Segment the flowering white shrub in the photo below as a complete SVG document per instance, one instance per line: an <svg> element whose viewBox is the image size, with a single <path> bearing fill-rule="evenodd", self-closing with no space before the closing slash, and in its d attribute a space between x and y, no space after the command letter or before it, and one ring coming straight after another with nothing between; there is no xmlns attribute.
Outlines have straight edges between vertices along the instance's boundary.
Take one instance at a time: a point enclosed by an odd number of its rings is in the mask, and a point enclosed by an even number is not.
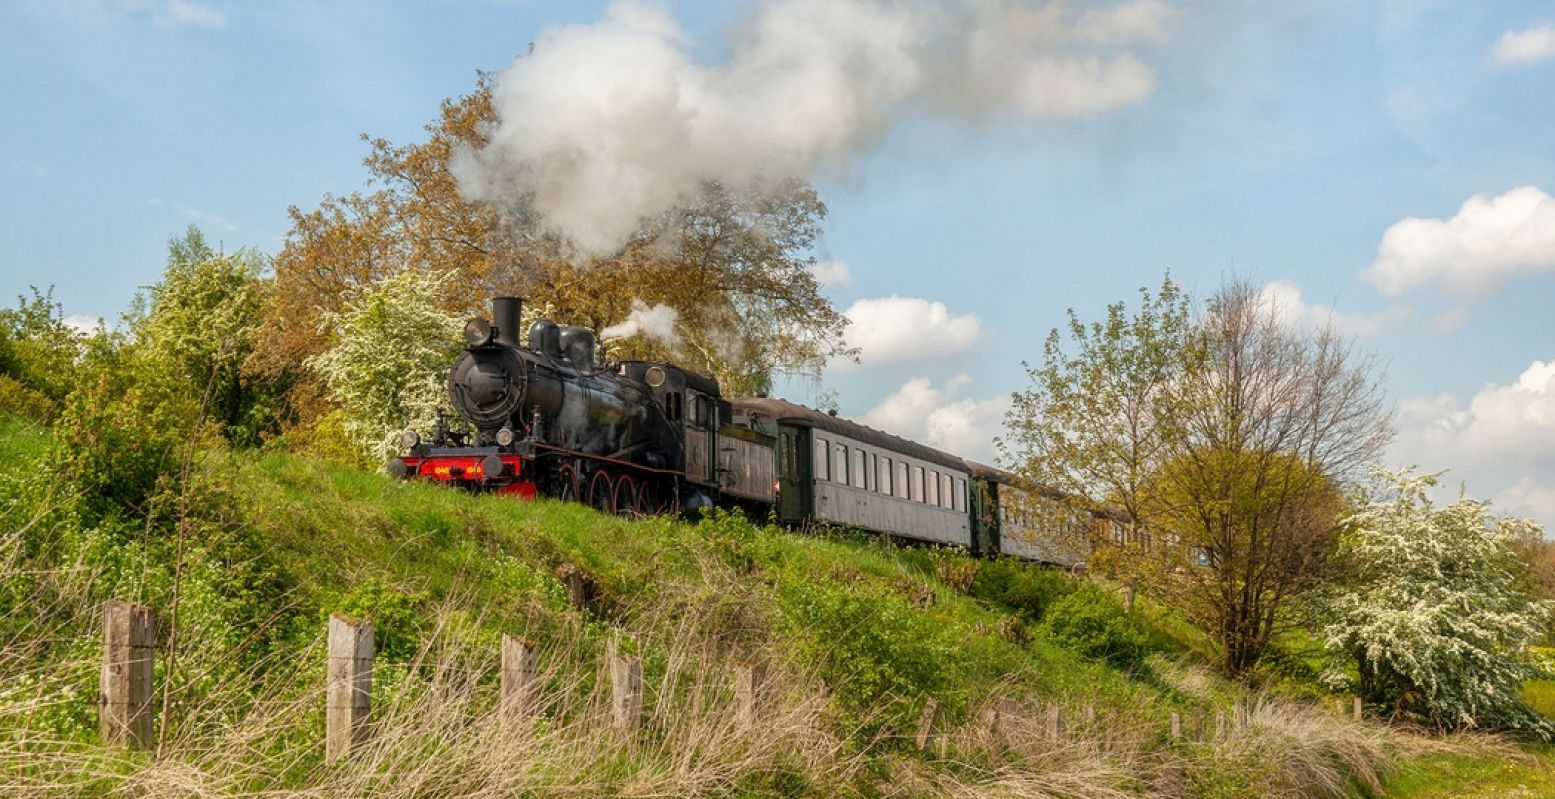
<svg viewBox="0 0 1555 799"><path fill-rule="evenodd" d="M1439 728L1496 727L1520 730L1548 738L1555 729L1527 706L1520 693L1522 681L1539 673L1529 647L1540 636L1551 603L1532 600L1517 583L1523 567L1511 547L1523 532L1540 529L1532 520L1492 516L1489 503L1462 498L1447 507L1435 508L1427 494L1437 476L1377 470L1357 512L1350 516L1338 555L1349 566L1348 575L1325 595L1320 635L1328 651L1354 660L1362 694Z"/></svg>
<svg viewBox="0 0 1555 799"><path fill-rule="evenodd" d="M460 347L461 320L442 311L440 299L449 277L445 274L405 271L366 288L338 313L329 314L324 322L337 343L307 363L324 379L330 399L345 413L344 431L365 458L382 459L395 455L399 433L408 427L424 430L430 427L439 410L447 410L446 374Z"/></svg>

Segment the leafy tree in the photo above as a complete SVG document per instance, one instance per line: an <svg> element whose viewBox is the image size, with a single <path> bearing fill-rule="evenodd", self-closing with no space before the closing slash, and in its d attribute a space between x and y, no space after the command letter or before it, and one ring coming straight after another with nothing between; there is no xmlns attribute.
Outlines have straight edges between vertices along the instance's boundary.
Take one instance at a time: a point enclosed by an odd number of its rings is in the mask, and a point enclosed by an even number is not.
<svg viewBox="0 0 1555 799"><path fill-rule="evenodd" d="M1528 648L1542 634L1553 604L1548 600L1533 600L1518 580L1525 567L1515 553L1519 537L1543 533L1532 520L1492 516L1489 503L1465 498L1437 509L1427 493L1437 476L1378 470L1360 499L1365 504L1349 518L1341 549L1348 573L1324 596L1322 636L1326 649L1353 662L1361 694L1440 729L1487 726L1517 729L1549 738L1555 730L1521 698L1522 681L1539 674Z"/></svg>
<svg viewBox="0 0 1555 799"><path fill-rule="evenodd" d="M0 401L0 407L47 422L57 414L64 399L75 386L77 370L76 363L82 352L84 337L63 322L61 305L53 300L52 289L42 293L33 286L31 299L19 295L17 308L0 309Z"/></svg>
<svg viewBox="0 0 1555 799"><path fill-rule="evenodd" d="M392 456L400 432L408 425L423 429L430 427L439 410L446 408L446 374L459 347L460 319L438 309L437 299L446 289L447 276L406 271L356 293L341 312L325 317L336 344L307 362L319 374L342 417L344 434L362 457L370 459Z"/></svg>
<svg viewBox="0 0 1555 799"><path fill-rule="evenodd" d="M405 270L447 274L445 291L433 301L444 312L461 315L480 314L493 294L516 294L552 308L558 321L599 329L627 318L633 298L677 309L683 342L679 348L639 338L625 343L615 353L626 357L669 356L717 376L731 394L758 391L776 371L816 372L827 358L849 353L840 336L846 321L818 291L807 254L826 211L811 187L801 182L778 182L760 191L735 191L711 181L689 207L644 221L642 232L611 257L586 261L550 231L521 195L501 209L466 201L448 167L456 153L483 145L493 115L488 81L484 77L472 94L445 102L425 141L404 145L369 138L369 190L325 197L315 210L291 209L292 229L275 262L276 292L251 369L297 380L290 396L303 425L327 411L314 373L299 366L332 344L320 331L321 321L342 309L342 298Z"/></svg>
<svg viewBox="0 0 1555 799"><path fill-rule="evenodd" d="M191 225L183 236L169 240L169 260L160 282L139 298L129 317L130 327L152 369L166 370L177 376L194 396L200 397L229 440L241 444L256 444L262 431L275 431L275 386L263 378L244 374L242 367L254 348L254 336L261 322L269 284L261 277L265 258L251 249L229 254L214 252L196 226Z"/></svg>
<svg viewBox="0 0 1555 799"><path fill-rule="evenodd" d="M1071 313L1070 332L1079 349L1073 357L1065 354L1057 330L1048 339L1043 367L1030 370L1034 386L1017 397L1007 422L1011 437L1004 445L1026 477L1091 505L1110 505L1124 513L1131 541L1152 541L1157 551L1116 559L1124 577L1158 574L1157 589L1179 592L1179 600L1221 638L1224 671L1238 676L1256 663L1279 625L1290 600L1312 586L1331 549L1342 506L1338 487L1388 441L1390 416L1367 360L1356 356L1330 326L1311 334L1288 327L1251 284L1236 280L1223 284L1194 319L1180 290L1168 279L1154 296L1142 290L1142 309L1131 317L1120 303L1109 307L1106 321L1085 326ZM1187 579L1166 579L1167 572L1143 567L1162 558L1178 558Z"/></svg>

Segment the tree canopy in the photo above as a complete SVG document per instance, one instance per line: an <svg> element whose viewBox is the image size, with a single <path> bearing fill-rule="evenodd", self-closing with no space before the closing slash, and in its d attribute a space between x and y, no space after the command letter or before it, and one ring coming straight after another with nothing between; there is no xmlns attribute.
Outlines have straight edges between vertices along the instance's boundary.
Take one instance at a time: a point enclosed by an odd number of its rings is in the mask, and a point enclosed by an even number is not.
<svg viewBox="0 0 1555 799"><path fill-rule="evenodd" d="M275 262L275 291L250 371L289 375L297 384L291 396L305 425L327 411L316 376L302 364L335 345L325 320L364 287L406 271L448 276L437 302L442 311L459 315L481 314L491 295L513 294L549 307L559 322L600 329L627 318L634 300L676 309L679 346L638 337L618 344L614 354L630 357L665 356L717 377L730 394L761 392L777 372L816 373L830 357L850 354L841 337L846 321L819 292L809 253L827 209L803 181L773 181L752 190L736 190L709 180L694 203L643 223L640 232L608 258L584 258L530 209L525 195L517 192L500 207L466 201L449 166L457 154L483 145L493 117L489 86L484 78L470 95L445 101L424 142L400 145L369 138L368 184L365 190L324 198L315 210L291 209L292 228Z"/></svg>

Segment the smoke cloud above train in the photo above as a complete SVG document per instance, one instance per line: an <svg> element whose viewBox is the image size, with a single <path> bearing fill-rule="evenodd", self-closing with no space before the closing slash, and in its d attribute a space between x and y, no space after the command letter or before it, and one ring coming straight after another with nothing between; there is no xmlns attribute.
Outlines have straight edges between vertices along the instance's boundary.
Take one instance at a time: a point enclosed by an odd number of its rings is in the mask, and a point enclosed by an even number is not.
<svg viewBox="0 0 1555 799"><path fill-rule="evenodd" d="M1170 37L1180 12L1160 0L1138 0L1085 11L1066 4L992 0L893 2L889 0L774 0L758 4L730 36L718 63L697 63L695 43L668 13L640 2L615 2L598 22L544 30L531 51L494 76L494 120L488 145L456 154L452 168L466 197L504 207L523 197L557 231L571 239L587 255L616 250L642 221L688 200L706 178L746 189L767 180L840 174L905 118L928 114L980 126L1028 118L1084 116L1136 102L1153 90L1154 73L1130 48Z"/></svg>

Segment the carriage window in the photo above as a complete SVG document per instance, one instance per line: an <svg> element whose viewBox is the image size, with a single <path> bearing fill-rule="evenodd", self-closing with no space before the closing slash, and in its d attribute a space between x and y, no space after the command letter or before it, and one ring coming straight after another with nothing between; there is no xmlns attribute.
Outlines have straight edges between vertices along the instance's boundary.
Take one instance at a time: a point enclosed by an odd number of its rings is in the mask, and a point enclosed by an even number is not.
<svg viewBox="0 0 1555 799"><path fill-rule="evenodd" d="M866 453L862 449L854 448L851 474L852 480L852 486L860 488L866 488L867 484Z"/></svg>
<svg viewBox="0 0 1555 799"><path fill-rule="evenodd" d="M928 474L926 485L926 503L932 506L939 506L940 498L940 486L939 473L931 470Z"/></svg>
<svg viewBox="0 0 1555 799"><path fill-rule="evenodd" d="M889 457L879 458L877 473L877 488L879 492L886 495L890 495L893 493L892 486L892 462Z"/></svg>
<svg viewBox="0 0 1555 799"><path fill-rule="evenodd" d="M834 456L834 472L833 477L835 482L845 485L849 483L848 470L848 447L843 444L839 443L835 445Z"/></svg>
<svg viewBox="0 0 1555 799"><path fill-rule="evenodd" d="M878 467L878 456L874 453L867 453L867 465L865 471L865 489L869 491L873 491L877 489L876 480L876 475Z"/></svg>
<svg viewBox="0 0 1555 799"><path fill-rule="evenodd" d="M963 512L967 510L967 483L965 479L957 478L955 482L955 491L954 495L955 505L954 510Z"/></svg>
<svg viewBox="0 0 1555 799"><path fill-rule="evenodd" d="M911 500L918 502L924 501L924 468L915 465L912 469L911 492Z"/></svg>
<svg viewBox="0 0 1555 799"><path fill-rule="evenodd" d="M910 495L909 492L908 465L904 462L897 462L895 469L894 487L896 496L903 499L908 499Z"/></svg>
<svg viewBox="0 0 1555 799"><path fill-rule="evenodd" d="M953 508L953 479L948 473L940 476L940 507Z"/></svg>
<svg viewBox="0 0 1555 799"><path fill-rule="evenodd" d="M830 461L829 440L816 436L814 446L814 457L815 479L820 480L830 480Z"/></svg>

